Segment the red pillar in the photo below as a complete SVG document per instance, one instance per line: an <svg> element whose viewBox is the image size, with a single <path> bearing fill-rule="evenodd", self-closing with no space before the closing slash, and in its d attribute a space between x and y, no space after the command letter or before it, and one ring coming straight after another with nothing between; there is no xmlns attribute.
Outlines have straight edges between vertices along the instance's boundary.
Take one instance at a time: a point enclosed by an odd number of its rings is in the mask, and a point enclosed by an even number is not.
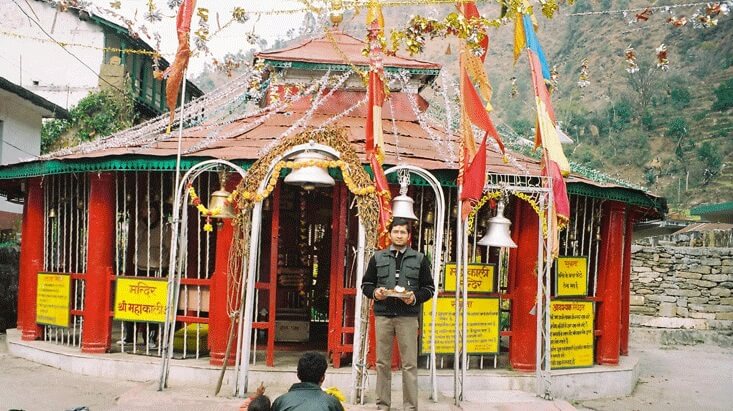
<svg viewBox="0 0 733 411"><path fill-rule="evenodd" d="M42 179L37 177L26 180L27 189L21 230L22 234L19 267L18 315L17 325L22 334L22 340L34 340L40 337L41 329L36 323L36 305L37 273L43 270L44 226L43 194Z"/></svg>
<svg viewBox="0 0 733 411"><path fill-rule="evenodd" d="M536 315L530 314L535 304L537 291L537 272L536 274L539 227L539 218L529 204L519 199L515 199L515 209L512 228L512 237L518 247L510 250L509 269L509 282L511 298L511 334L509 348L509 360L513 369L527 371L536 369Z"/></svg>
<svg viewBox="0 0 733 411"><path fill-rule="evenodd" d="M625 205L618 201L605 202L601 224L601 248L599 257L597 294L598 302L597 306L596 327L600 332L596 347L596 363L601 364L618 364L620 351L621 305L624 238L625 218Z"/></svg>
<svg viewBox="0 0 733 411"><path fill-rule="evenodd" d="M85 277L84 329L82 336L81 352L92 353L103 353L109 350L111 339L110 292L110 280L114 272L116 216L115 201L115 173L90 173L89 210L89 221L87 263L88 268Z"/></svg>
<svg viewBox="0 0 733 411"><path fill-rule="evenodd" d="M620 354L626 356L628 353L630 318L630 280L631 258L631 247L633 239L633 226L635 222L636 214L631 206L627 206L624 236L623 259L622 280L620 338Z"/></svg>
<svg viewBox="0 0 733 411"><path fill-rule="evenodd" d="M221 227L217 228L215 263L215 267L211 277L210 296L209 328L208 341L210 352L210 365L222 365L226 352L229 331L231 323L227 307L229 299L228 292L237 292L233 290L228 290L228 281L229 255L232 243L234 230L231 219L223 219ZM239 175L232 175L226 185L226 189L231 191L239 181ZM233 365L235 361L236 343L236 338L230 350L228 364Z"/></svg>

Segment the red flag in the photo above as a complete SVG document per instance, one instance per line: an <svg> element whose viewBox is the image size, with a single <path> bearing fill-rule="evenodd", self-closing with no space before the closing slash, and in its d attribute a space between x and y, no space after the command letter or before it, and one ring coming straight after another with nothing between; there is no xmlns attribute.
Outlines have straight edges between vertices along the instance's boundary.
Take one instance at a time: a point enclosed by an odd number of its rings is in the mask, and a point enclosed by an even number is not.
<svg viewBox="0 0 733 411"><path fill-rule="evenodd" d="M472 161L465 169L463 176L463 181L460 199L462 202L462 218L465 220L473 207L480 199L482 195L486 177L486 143L488 135L485 135ZM464 148L464 157L468 156Z"/></svg>
<svg viewBox="0 0 733 411"><path fill-rule="evenodd" d="M178 98L185 71L187 67L191 53L189 42L189 37L192 15L196 4L196 0L184 0L179 7L176 22L177 35L179 44L173 64L163 72L161 78L167 78L166 89L166 103L169 109L170 115L168 130L169 132L173 122Z"/></svg>
<svg viewBox="0 0 733 411"><path fill-rule="evenodd" d="M383 143L382 116L381 110L385 100L384 70L382 63L382 52L379 37L383 30L384 24L380 3L371 1L367 14L368 42L370 66L368 90L369 107L367 113L365 132L365 151L369 162L374 174L374 179L379 202L379 209L377 246L382 250L391 244L387 227L391 218L391 197L386 177L382 168L382 163L384 154Z"/></svg>
<svg viewBox="0 0 733 411"><path fill-rule="evenodd" d="M470 81L469 77L465 70L463 70L464 81L463 94L463 99L466 111L472 123L483 130L497 142L503 153L504 150L504 145L487 112L482 103L478 94Z"/></svg>

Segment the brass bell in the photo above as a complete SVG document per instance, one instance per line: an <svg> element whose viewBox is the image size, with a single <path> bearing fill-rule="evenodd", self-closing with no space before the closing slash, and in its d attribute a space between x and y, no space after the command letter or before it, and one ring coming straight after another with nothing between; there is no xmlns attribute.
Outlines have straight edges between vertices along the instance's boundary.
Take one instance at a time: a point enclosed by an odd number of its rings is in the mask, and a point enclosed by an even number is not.
<svg viewBox="0 0 733 411"><path fill-rule="evenodd" d="M211 194L208 209L211 211L219 207L220 211L218 214L211 216L213 218L226 219L233 218L235 214L232 205L225 200L232 194L224 189L224 186L226 180L223 175L220 178L221 185L220 189Z"/></svg>
<svg viewBox="0 0 733 411"><path fill-rule="evenodd" d="M53 206L49 211L48 214L48 218L56 218L57 216L56 210Z"/></svg>
<svg viewBox="0 0 733 411"><path fill-rule="evenodd" d="M405 194L401 194L394 198L392 204L392 214L393 218L403 218L413 220L418 220L418 219L413 210L414 200Z"/></svg>
<svg viewBox="0 0 733 411"><path fill-rule="evenodd" d="M428 225L432 225L434 222L434 213L432 210L428 210L425 215L424 219L424 223Z"/></svg>
<svg viewBox="0 0 733 411"><path fill-rule="evenodd" d="M499 201L497 205L497 212L496 216L489 219L489 227L486 234L479 240L477 244L482 246L501 247L516 248L517 246L512 239L510 231L511 221L503 216L504 209L504 205L503 201Z"/></svg>
<svg viewBox="0 0 733 411"><path fill-rule="evenodd" d="M335 185L335 181L328 173L326 169L316 166L307 166L295 169L286 177L283 181L287 184L299 186L308 191L315 189L317 187L327 187ZM307 150L294 156L292 160L296 162L306 162L312 160L328 160L328 157L316 151Z"/></svg>

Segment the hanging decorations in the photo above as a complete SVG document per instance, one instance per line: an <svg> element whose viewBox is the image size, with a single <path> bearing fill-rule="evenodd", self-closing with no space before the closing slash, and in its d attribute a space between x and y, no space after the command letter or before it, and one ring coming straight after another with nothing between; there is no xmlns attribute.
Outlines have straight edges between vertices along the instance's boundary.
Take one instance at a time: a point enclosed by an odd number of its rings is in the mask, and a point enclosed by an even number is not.
<svg viewBox="0 0 733 411"><path fill-rule="evenodd" d="M162 14L157 8L153 0L147 0L148 11L144 15L144 19L149 22L152 23L158 22L162 20Z"/></svg>
<svg viewBox="0 0 733 411"><path fill-rule="evenodd" d="M557 92L559 89L558 85L559 83L559 70L557 69L557 65L553 65L550 70L550 80L549 84L551 92Z"/></svg>
<svg viewBox="0 0 733 411"><path fill-rule="evenodd" d="M517 84L517 80L516 76L512 76L510 79L511 83L511 88L510 95L513 99L517 97L519 92Z"/></svg>
<svg viewBox="0 0 733 411"><path fill-rule="evenodd" d="M677 27L681 27L687 24L688 22L687 18L685 16L681 16L677 17L675 16L671 16L673 17L668 18L667 22L671 24L672 26Z"/></svg>
<svg viewBox="0 0 733 411"><path fill-rule="evenodd" d="M249 20L249 16L246 12L244 8L240 7L235 7L232 12L232 17L236 22L241 23L245 23Z"/></svg>
<svg viewBox="0 0 733 411"><path fill-rule="evenodd" d="M119 10L121 7L121 1L117 0L119 1L113 1L109 3L111 8Z"/></svg>
<svg viewBox="0 0 733 411"><path fill-rule="evenodd" d="M580 72L579 79L577 83L580 88L586 87L590 84L589 77L590 79L589 72L589 63L587 58L584 58L581 62L581 67Z"/></svg>
<svg viewBox="0 0 733 411"><path fill-rule="evenodd" d="M626 71L631 74L633 74L639 71L638 63L637 65L636 60L636 56L634 48L629 45L625 50L624 55L625 53L625 58L627 65Z"/></svg>
<svg viewBox="0 0 733 411"><path fill-rule="evenodd" d="M194 33L195 37L194 42L196 49L201 51L205 54L210 54L207 43L209 36L209 25L208 20L209 16L209 12L207 8L197 8L197 14L199 18L198 29Z"/></svg>
<svg viewBox="0 0 733 411"><path fill-rule="evenodd" d="M653 13L652 9L650 7L646 7L644 10L639 13L638 12L635 16L637 22L642 21L646 22Z"/></svg>
<svg viewBox="0 0 733 411"><path fill-rule="evenodd" d="M669 62L667 54L667 46L663 42L660 46L655 49L657 58L657 67L664 71L669 70Z"/></svg>

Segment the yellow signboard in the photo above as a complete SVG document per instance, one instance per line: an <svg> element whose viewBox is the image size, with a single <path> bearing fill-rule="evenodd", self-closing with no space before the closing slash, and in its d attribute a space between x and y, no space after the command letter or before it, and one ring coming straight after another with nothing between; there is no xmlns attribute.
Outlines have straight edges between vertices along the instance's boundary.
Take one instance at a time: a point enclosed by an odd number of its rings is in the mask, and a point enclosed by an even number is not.
<svg viewBox="0 0 733 411"><path fill-rule="evenodd" d="M499 298L467 298L467 318L468 316L467 354L491 354L499 352ZM437 310L435 324L435 354L450 354L454 352L455 320L455 297L438 297L437 302ZM432 308L432 299L423 304L422 319L421 353L430 353L430 340Z"/></svg>
<svg viewBox="0 0 733 411"><path fill-rule="evenodd" d="M495 264L479 264L475 263L467 265L467 292L495 292L496 276ZM455 291L456 287L456 263L447 263L445 266L445 270L444 291Z"/></svg>
<svg viewBox="0 0 733 411"><path fill-rule="evenodd" d="M155 279L128 277L118 277L116 281L114 313L114 319L126 321L151 322L164 323L167 300L167 281L164 279Z"/></svg>
<svg viewBox="0 0 733 411"><path fill-rule="evenodd" d="M594 311L593 302L587 301L551 301L550 310L551 369L564 368L591 367L594 363Z"/></svg>
<svg viewBox="0 0 733 411"><path fill-rule="evenodd" d="M71 278L69 274L38 273L38 277L36 297L36 323L61 327L68 327L70 320L70 306L71 284Z"/></svg>
<svg viewBox="0 0 733 411"><path fill-rule="evenodd" d="M587 296L588 289L587 262L587 257L558 257L556 263L556 270L555 293L556 297L583 297Z"/></svg>

